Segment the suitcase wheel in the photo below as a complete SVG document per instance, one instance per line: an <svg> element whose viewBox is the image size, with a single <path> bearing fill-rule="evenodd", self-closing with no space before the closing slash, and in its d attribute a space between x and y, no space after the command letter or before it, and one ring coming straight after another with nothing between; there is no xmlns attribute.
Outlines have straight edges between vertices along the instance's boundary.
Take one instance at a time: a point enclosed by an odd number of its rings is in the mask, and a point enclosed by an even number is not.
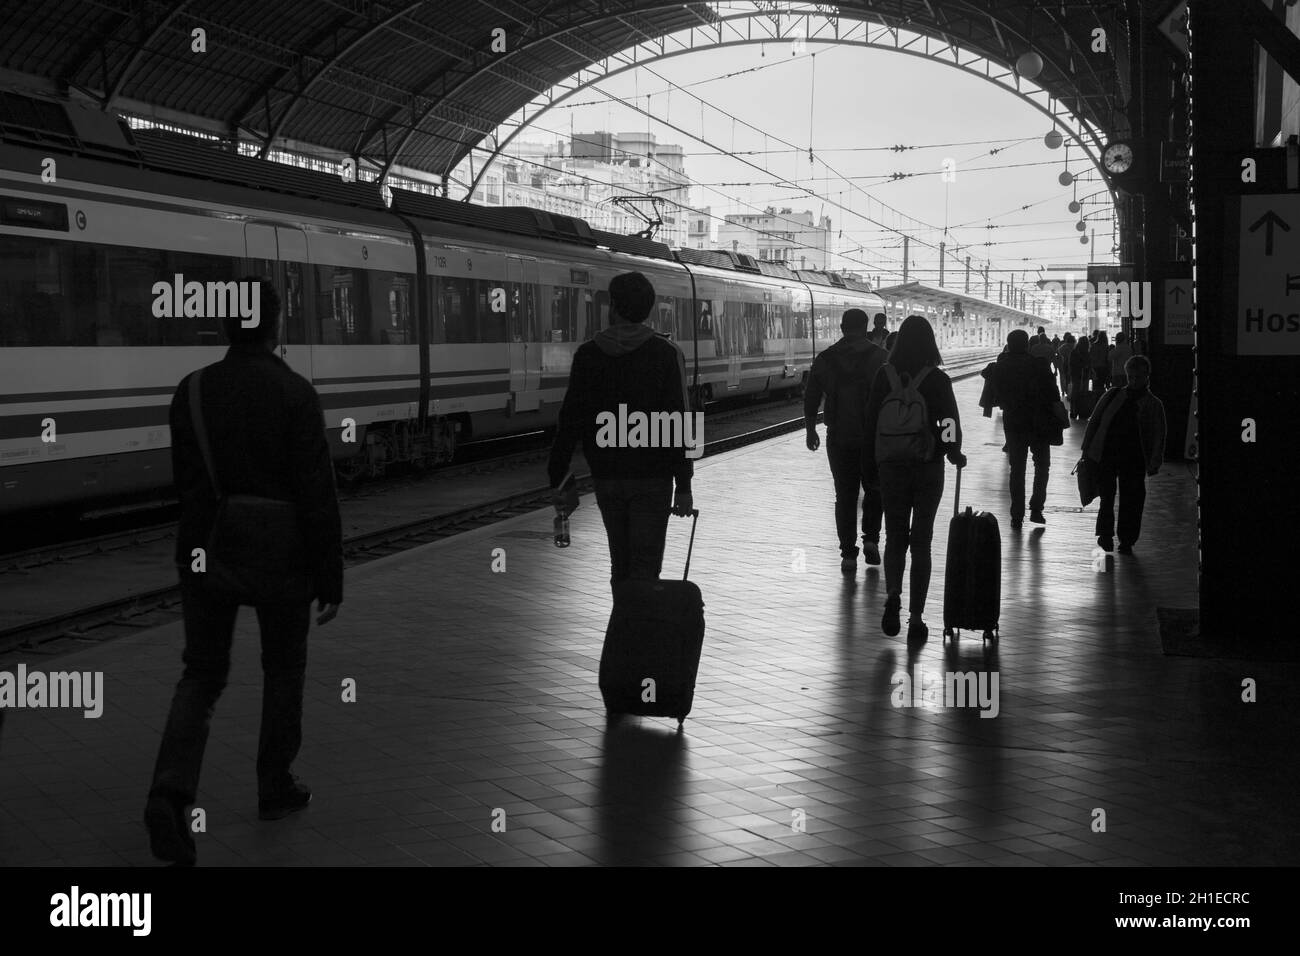
<svg viewBox="0 0 1300 956"><path fill-rule="evenodd" d="M984 641L991 641L996 647L999 638L997 629L996 628L989 630L985 630L983 636Z"/></svg>
<svg viewBox="0 0 1300 956"><path fill-rule="evenodd" d="M950 627L945 627L943 630L943 635L944 639L955 639L954 629Z"/></svg>

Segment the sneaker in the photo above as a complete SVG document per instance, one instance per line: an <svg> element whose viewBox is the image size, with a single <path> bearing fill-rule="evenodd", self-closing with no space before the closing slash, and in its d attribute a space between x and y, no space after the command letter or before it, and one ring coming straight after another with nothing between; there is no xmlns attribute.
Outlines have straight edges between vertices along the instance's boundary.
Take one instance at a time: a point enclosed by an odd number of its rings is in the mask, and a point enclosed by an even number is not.
<svg viewBox="0 0 1300 956"><path fill-rule="evenodd" d="M841 571L843 575L852 576L856 575L856 557L843 557L841 561Z"/></svg>
<svg viewBox="0 0 1300 956"><path fill-rule="evenodd" d="M1114 547L1113 539L1109 537L1098 537L1098 545L1103 551L1108 553L1113 551Z"/></svg>
<svg viewBox="0 0 1300 956"><path fill-rule="evenodd" d="M305 808L310 802L312 795L311 790L294 779L290 787L269 798L259 798L259 820L277 820Z"/></svg>
<svg viewBox="0 0 1300 956"><path fill-rule="evenodd" d="M1131 554L1133 551L1133 545L1126 543L1120 543L1118 547L1118 552L1124 554Z"/></svg>
<svg viewBox="0 0 1300 956"><path fill-rule="evenodd" d="M909 618L909 624L907 638L909 644L918 643L924 643L928 638L928 627L921 618Z"/></svg>
<svg viewBox="0 0 1300 956"><path fill-rule="evenodd" d="M863 546L864 564L871 566L880 565L881 561L881 556L877 542L864 541Z"/></svg>
<svg viewBox="0 0 1300 956"><path fill-rule="evenodd" d="M154 795L148 798L145 810L144 821L150 837L151 852L156 859L184 866L193 866L196 861L196 844L186 824L184 810L180 804L164 796Z"/></svg>
<svg viewBox="0 0 1300 956"><path fill-rule="evenodd" d="M1020 531L1023 526L1023 517L1012 517L1010 524L1011 530L1016 531Z"/></svg>
<svg viewBox="0 0 1300 956"><path fill-rule="evenodd" d="M1045 520L1041 510L1033 510L1031 512L1030 519L1031 523L1042 525L1045 525Z"/></svg>
<svg viewBox="0 0 1300 956"><path fill-rule="evenodd" d="M901 595L891 593L887 597L882 622L882 631L886 636L893 637L899 634L901 627L900 615L901 607Z"/></svg>

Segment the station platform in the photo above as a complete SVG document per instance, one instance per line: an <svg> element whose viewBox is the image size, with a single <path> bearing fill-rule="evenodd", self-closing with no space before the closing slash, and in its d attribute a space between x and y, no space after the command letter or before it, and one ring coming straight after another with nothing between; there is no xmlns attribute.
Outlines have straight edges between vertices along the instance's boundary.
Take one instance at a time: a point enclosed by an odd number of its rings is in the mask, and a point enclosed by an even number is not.
<svg viewBox="0 0 1300 956"><path fill-rule="evenodd" d="M705 593L707 632L693 712L679 734L674 720L631 718L608 728L595 676L610 603L606 542L595 501L587 495L571 521L573 547L554 548L546 510L350 569L340 616L311 635L303 750L294 770L315 792L310 808L276 823L257 821L254 768L261 694L255 617L241 611L230 682L214 718L199 794L207 831L196 834L200 866L358 865L1275 865L1300 863L1300 837L1294 824L1297 665L1164 656L1154 608L1196 605L1195 483L1186 465L1169 464L1150 482L1142 536L1134 554L1094 562L1095 504L1081 512L1070 473L1084 429L1076 422L1054 453L1046 526L1010 531L1000 420L979 417L977 378L957 385L970 465L963 475L963 503L997 514L1003 534L1002 639L993 649L972 632L947 645L941 635L944 553L954 498L951 468L936 528L928 642L910 656L905 638L882 635L883 573L876 568L841 577L825 451L810 454L797 434L698 462L694 496L701 513L690 575ZM140 816L180 660L182 629L175 623L51 660L26 659L29 669L103 671L105 705L98 720L67 710L11 710L0 743L0 865L154 865ZM896 707L894 674L997 673L997 716L969 707ZM680 575L689 525L673 518L663 576ZM1259 683L1259 704L1241 702L1243 679ZM355 679L356 702L343 703L341 686ZM493 572L493 549L504 549L506 570Z"/></svg>

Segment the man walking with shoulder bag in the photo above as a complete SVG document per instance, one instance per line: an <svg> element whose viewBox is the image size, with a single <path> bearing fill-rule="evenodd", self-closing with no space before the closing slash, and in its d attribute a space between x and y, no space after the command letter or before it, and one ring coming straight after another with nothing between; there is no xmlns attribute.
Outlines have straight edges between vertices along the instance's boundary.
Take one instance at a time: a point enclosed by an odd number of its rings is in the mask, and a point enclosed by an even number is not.
<svg viewBox="0 0 1300 956"><path fill-rule="evenodd" d="M184 810L196 800L203 756L215 705L226 685L236 615L241 604L255 606L260 628L264 688L257 770L260 819L277 819L307 806L312 793L289 772L300 748L307 642L313 597L319 600L318 625L333 619L342 600L341 522L320 400L310 382L291 370L275 352L279 335L280 299L268 278L252 281L256 324L246 328L238 315L223 320L230 347L223 360L191 374L178 385L170 410L173 475L181 506L175 558L179 569L185 628L184 672L175 690L146 806L145 821L155 858L192 866L197 852Z"/></svg>

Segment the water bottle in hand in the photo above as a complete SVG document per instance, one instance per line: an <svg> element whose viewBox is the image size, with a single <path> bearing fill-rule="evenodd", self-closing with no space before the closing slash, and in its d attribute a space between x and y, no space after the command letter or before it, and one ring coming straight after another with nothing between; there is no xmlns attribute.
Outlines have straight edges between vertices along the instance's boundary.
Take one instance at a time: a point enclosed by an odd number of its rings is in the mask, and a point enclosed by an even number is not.
<svg viewBox="0 0 1300 956"><path fill-rule="evenodd" d="M554 532L554 542L556 547L562 548L566 548L570 546L569 522L567 516L557 508L553 524Z"/></svg>

